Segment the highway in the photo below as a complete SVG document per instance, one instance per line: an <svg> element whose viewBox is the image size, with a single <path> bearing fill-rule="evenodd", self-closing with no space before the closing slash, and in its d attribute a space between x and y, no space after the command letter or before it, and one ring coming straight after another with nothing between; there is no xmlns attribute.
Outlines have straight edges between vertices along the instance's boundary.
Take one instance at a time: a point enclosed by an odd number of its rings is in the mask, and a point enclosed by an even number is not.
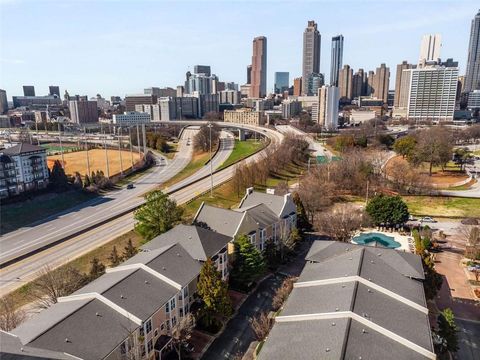
<svg viewBox="0 0 480 360"><path fill-rule="evenodd" d="M134 224L133 213L130 212L113 220L97 226L88 231L84 232L54 246L10 265L0 270L0 295L3 295L21 286L25 283L34 279L39 269L48 264L52 268L59 266L90 251L95 248L109 242L132 229ZM207 177L173 193L169 188L168 192L180 205L210 189L209 164L199 171L206 172ZM214 186L229 180L233 175L235 167L228 167L213 174L213 182ZM229 146L224 143L224 148L216 154L213 164L217 167L223 163L222 158L229 158L223 151L231 151L233 144ZM268 136L273 143L282 141L284 135L266 128L263 133ZM241 162L251 162L263 156L262 151L246 159ZM200 177L197 173L187 179L191 182ZM90 208L89 212L98 215L96 208ZM182 139L186 146L187 134ZM255 131L254 127L242 126ZM137 197L141 203L144 199ZM142 178L139 182L145 182ZM151 184L152 180L146 181ZM184 149L190 152L191 149ZM79 220L80 225L83 222Z"/></svg>
<svg viewBox="0 0 480 360"><path fill-rule="evenodd" d="M310 135L290 125L277 125L276 128L279 131L284 134L291 133L295 135L303 137L309 144L309 148L314 156L325 156L331 159L333 154L318 142L313 139Z"/></svg>

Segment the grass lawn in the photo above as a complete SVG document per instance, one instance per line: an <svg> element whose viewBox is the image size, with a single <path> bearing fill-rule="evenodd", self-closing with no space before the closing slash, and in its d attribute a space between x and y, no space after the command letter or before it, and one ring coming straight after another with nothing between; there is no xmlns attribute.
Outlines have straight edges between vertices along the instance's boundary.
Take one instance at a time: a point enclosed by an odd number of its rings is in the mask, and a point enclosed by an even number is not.
<svg viewBox="0 0 480 360"><path fill-rule="evenodd" d="M423 215L441 217L480 217L480 199L470 198L448 197L424 196L404 196L403 198L406 202L411 213L418 216Z"/></svg>
<svg viewBox="0 0 480 360"><path fill-rule="evenodd" d="M265 143L261 141L255 141L253 138L248 140L244 141L235 140L234 148L228 159L217 169L222 169L253 154L261 149L265 146Z"/></svg>
<svg viewBox="0 0 480 360"><path fill-rule="evenodd" d="M163 190L170 186L190 176L204 166L209 159L209 152L203 152L201 153L196 153L193 155L191 160L187 166L172 178L165 182L161 186Z"/></svg>
<svg viewBox="0 0 480 360"><path fill-rule="evenodd" d="M17 203L2 205L1 214L1 221L0 228L2 234L8 232L12 231L40 220L91 199L97 195L80 191L70 191L63 193L48 193L35 196L31 200L27 200Z"/></svg>
<svg viewBox="0 0 480 360"><path fill-rule="evenodd" d="M296 183L299 181L299 177L303 174L306 169L306 166L300 166L293 164L291 164L286 167L288 168L273 175L272 175L267 179L266 186L260 185L256 185L255 188L259 190L265 191L266 188L273 188L277 186L281 182L287 182L289 186Z"/></svg>
<svg viewBox="0 0 480 360"><path fill-rule="evenodd" d="M107 268L110 264L108 258L114 246L116 246L118 254L121 256L125 247L130 239L134 247L137 248L141 245L143 241L142 237L132 230L124 235L122 235L108 243L95 249L76 259L68 263L82 273L88 273L90 269L91 264L90 264L94 257L97 257ZM27 283L6 296L12 298L16 307L20 307L29 303L28 293L31 283Z"/></svg>

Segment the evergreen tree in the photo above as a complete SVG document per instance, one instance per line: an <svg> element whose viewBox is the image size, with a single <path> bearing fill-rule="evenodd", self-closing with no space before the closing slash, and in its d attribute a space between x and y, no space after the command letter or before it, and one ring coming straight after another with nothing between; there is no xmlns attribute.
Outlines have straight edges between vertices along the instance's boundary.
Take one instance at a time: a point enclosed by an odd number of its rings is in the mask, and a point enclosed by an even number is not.
<svg viewBox="0 0 480 360"><path fill-rule="evenodd" d="M94 257L91 262L91 267L89 272L89 276L90 280L93 280L99 277L105 273L105 265L98 260L98 258Z"/></svg>
<svg viewBox="0 0 480 360"><path fill-rule="evenodd" d="M272 239L268 239L265 244L265 248L263 254L263 255L267 264L269 268L276 268L279 262L279 253L276 245Z"/></svg>
<svg viewBox="0 0 480 360"><path fill-rule="evenodd" d="M452 352L456 352L458 349L457 327L454 319L454 315L451 309L448 308L443 311L439 315L437 320L438 324L438 333L446 342L446 350Z"/></svg>
<svg viewBox="0 0 480 360"><path fill-rule="evenodd" d="M84 188L88 188L91 184L90 178L89 175L85 175L84 183L83 184Z"/></svg>
<svg viewBox="0 0 480 360"><path fill-rule="evenodd" d="M298 192L295 192L292 197L292 199L296 206L297 220L297 225L300 230L305 230L310 231L312 227L313 226L309 223L308 218L306 214L306 211L299 195Z"/></svg>
<svg viewBox="0 0 480 360"><path fill-rule="evenodd" d="M400 196L394 196L376 195L368 203L366 207L366 211L370 216L373 222L377 225L383 224L388 225L404 224L408 219L409 213L407 205Z"/></svg>
<svg viewBox="0 0 480 360"><path fill-rule="evenodd" d="M96 184L96 174L93 170L90 177L90 180L92 184Z"/></svg>
<svg viewBox="0 0 480 360"><path fill-rule="evenodd" d="M109 256L109 260L112 267L116 266L120 264L122 260L122 259L119 255L116 246L114 246ZM130 242L131 244L131 241Z"/></svg>
<svg viewBox="0 0 480 360"><path fill-rule="evenodd" d="M137 250L133 245L131 240L130 238L126 246L124 248L123 257L124 259L128 259L132 257L136 254L137 254Z"/></svg>
<svg viewBox="0 0 480 360"><path fill-rule="evenodd" d="M54 190L58 191L62 191L66 189L68 185L68 179L63 168L61 163L59 160L55 160L54 164L51 171L49 181L50 185Z"/></svg>
<svg viewBox="0 0 480 360"><path fill-rule="evenodd" d="M81 176L79 172L75 172L74 179L74 185L77 187L81 189L83 186L83 182Z"/></svg>
<svg viewBox="0 0 480 360"><path fill-rule="evenodd" d="M222 280L221 273L217 270L213 261L209 257L202 267L197 285L197 290L198 294L202 300L202 317L206 325L209 326L212 324L215 315L228 316L233 312L228 294L228 287L225 281Z"/></svg>
<svg viewBox="0 0 480 360"><path fill-rule="evenodd" d="M183 210L178 207L174 200L169 199L168 195L167 195L158 190L145 194L146 203L133 213L136 221L135 230L142 235L145 240L150 240L159 235L171 229L176 222L180 221Z"/></svg>
<svg viewBox="0 0 480 360"><path fill-rule="evenodd" d="M264 272L265 268L265 261L260 251L251 243L246 235L241 235L234 240L234 261L232 275L233 280L243 285L248 285Z"/></svg>

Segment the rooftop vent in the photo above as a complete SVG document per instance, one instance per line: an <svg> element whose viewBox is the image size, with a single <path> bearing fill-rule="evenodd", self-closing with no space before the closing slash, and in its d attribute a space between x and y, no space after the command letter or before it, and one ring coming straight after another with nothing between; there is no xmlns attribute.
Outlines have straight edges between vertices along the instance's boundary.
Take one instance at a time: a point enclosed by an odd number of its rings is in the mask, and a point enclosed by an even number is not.
<svg viewBox="0 0 480 360"><path fill-rule="evenodd" d="M336 306L335 311L339 311L339 308L337 307Z"/></svg>
<svg viewBox="0 0 480 360"><path fill-rule="evenodd" d="M125 299L124 295L122 294L120 295L121 299Z"/></svg>
<svg viewBox="0 0 480 360"><path fill-rule="evenodd" d="M364 334L368 332L364 329L362 329L362 333Z"/></svg>
<svg viewBox="0 0 480 360"><path fill-rule="evenodd" d="M337 324L334 322L332 322L331 325L334 326Z"/></svg>
<svg viewBox="0 0 480 360"><path fill-rule="evenodd" d="M370 261L373 265L374 261L373 260Z"/></svg>
<svg viewBox="0 0 480 360"><path fill-rule="evenodd" d="M176 257L180 257L180 254L179 253L175 254L178 256Z"/></svg>
<svg viewBox="0 0 480 360"><path fill-rule="evenodd" d="M166 270L166 266L165 268L163 265L162 270Z"/></svg>
<svg viewBox="0 0 480 360"><path fill-rule="evenodd" d="M71 341L67 338L65 338L65 342L68 343Z"/></svg>
<svg viewBox="0 0 480 360"><path fill-rule="evenodd" d="M367 292L372 293L371 289L367 289Z"/></svg>
<svg viewBox="0 0 480 360"><path fill-rule="evenodd" d="M326 352L330 352L330 348L326 348L325 352L326 350Z"/></svg>
<svg viewBox="0 0 480 360"><path fill-rule="evenodd" d="M149 281L147 280L145 280L145 284L149 284Z"/></svg>
<svg viewBox="0 0 480 360"><path fill-rule="evenodd" d="M95 312L97 313L95 314L98 318L99 317L101 316L99 312Z"/></svg>
<svg viewBox="0 0 480 360"><path fill-rule="evenodd" d="M20 349L21 352L24 352L24 348L22 346Z"/></svg>

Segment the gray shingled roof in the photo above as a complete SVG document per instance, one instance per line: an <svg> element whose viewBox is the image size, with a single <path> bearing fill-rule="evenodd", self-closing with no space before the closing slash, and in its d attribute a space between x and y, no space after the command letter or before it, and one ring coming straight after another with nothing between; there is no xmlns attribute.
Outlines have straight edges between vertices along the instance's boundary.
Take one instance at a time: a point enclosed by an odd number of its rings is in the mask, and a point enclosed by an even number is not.
<svg viewBox="0 0 480 360"><path fill-rule="evenodd" d="M5 360L42 360L55 359L70 360L75 358L61 352L57 352L23 345L18 337L0 330L0 359Z"/></svg>
<svg viewBox="0 0 480 360"><path fill-rule="evenodd" d="M241 212L245 211L259 224L260 228L265 228L272 225L273 223L277 223L279 221L279 217L266 205L262 203L248 207L243 207L239 209L235 209L234 211Z"/></svg>
<svg viewBox="0 0 480 360"><path fill-rule="evenodd" d="M65 319L59 322L47 332L39 336L29 344L31 346L63 352L85 359L101 359L105 357L122 342L138 326L127 318L97 299L92 300Z"/></svg>
<svg viewBox="0 0 480 360"><path fill-rule="evenodd" d="M236 235L236 231L241 223L244 214L236 211L215 207L209 205L203 204L197 215L195 219L196 222L202 222L208 225L210 229L224 235L228 236L232 238Z"/></svg>
<svg viewBox="0 0 480 360"><path fill-rule="evenodd" d="M45 148L34 145L27 143L21 143L19 144L5 149L1 151L3 154L8 155L18 155L24 153L39 151L41 151L45 152L46 150Z"/></svg>
<svg viewBox="0 0 480 360"><path fill-rule="evenodd" d="M207 258L215 255L231 241L231 237L222 234L211 230L205 229L199 226L182 224L177 226L165 233L153 239L142 246L142 250L153 250L178 243L195 259L202 261L206 261Z"/></svg>
<svg viewBox="0 0 480 360"><path fill-rule="evenodd" d="M245 196L239 208L246 208L260 204L264 204L274 212L278 217L282 217L296 211L295 207L289 207L288 209L284 209L285 201L285 197L283 196L268 194L260 192L254 191Z"/></svg>

